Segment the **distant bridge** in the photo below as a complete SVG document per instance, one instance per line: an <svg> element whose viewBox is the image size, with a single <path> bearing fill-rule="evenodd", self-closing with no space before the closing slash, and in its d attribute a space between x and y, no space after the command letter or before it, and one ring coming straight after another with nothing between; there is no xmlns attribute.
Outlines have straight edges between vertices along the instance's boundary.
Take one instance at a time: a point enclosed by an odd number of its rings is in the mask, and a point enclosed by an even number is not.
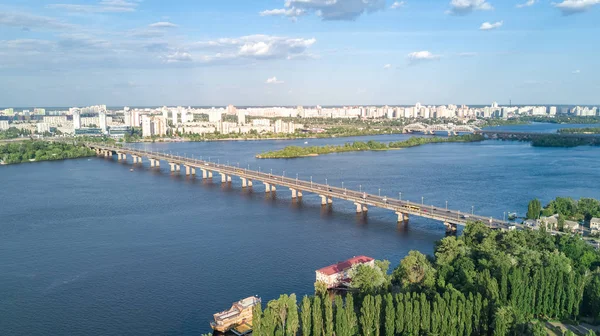
<svg viewBox="0 0 600 336"><path fill-rule="evenodd" d="M231 183L233 175L240 179L242 188L252 188L254 181L261 181L267 193L275 192L277 187L283 187L289 189L292 198L301 199L305 191L319 195L323 206L331 206L334 198L353 202L356 207L356 212L366 214L369 206L392 210L398 217L398 222L408 222L409 216L417 216L437 220L443 222L448 233L456 232L458 225L465 225L469 221L480 221L493 228L506 228L510 225L521 226L517 224L509 224L507 221L465 212L397 199L388 198L384 196L329 185L316 183L295 178L274 175L269 173L192 158L174 155L162 152L154 152L131 148L95 143L85 143L84 145L96 151L97 155L112 158L115 154L119 161L124 161L130 157L134 165L141 164L144 158L149 161L151 169L160 169L161 160L170 166L170 171L175 173L180 172L186 175L196 176L197 171L205 179L212 180L214 174L221 174L221 183Z"/></svg>
<svg viewBox="0 0 600 336"><path fill-rule="evenodd" d="M403 128L403 133L414 133L416 132L426 134L434 134L437 132L446 132L450 135L457 135L460 133L477 133L482 131L478 126L468 125L442 124L429 125L422 123L414 123L408 125Z"/></svg>

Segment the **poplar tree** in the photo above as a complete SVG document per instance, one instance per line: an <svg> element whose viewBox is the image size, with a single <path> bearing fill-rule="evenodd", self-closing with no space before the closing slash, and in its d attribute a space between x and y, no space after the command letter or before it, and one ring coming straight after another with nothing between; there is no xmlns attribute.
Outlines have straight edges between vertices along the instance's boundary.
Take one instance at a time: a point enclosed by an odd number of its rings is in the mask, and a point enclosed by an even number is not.
<svg viewBox="0 0 600 336"><path fill-rule="evenodd" d="M262 328L261 330L262 316L263 312L262 311L262 306L260 302L254 306L253 309L253 315L252 324L253 334L256 334L256 336L262 336Z"/></svg>
<svg viewBox="0 0 600 336"><path fill-rule="evenodd" d="M395 296L396 304L396 317L395 326L396 334L402 334L404 330L405 323L404 322L404 296L401 292Z"/></svg>
<svg viewBox="0 0 600 336"><path fill-rule="evenodd" d="M382 307L382 299L381 295L377 295L374 299L374 311L375 315L374 319L375 331L375 336L380 336L381 327L382 321L381 317Z"/></svg>
<svg viewBox="0 0 600 336"><path fill-rule="evenodd" d="M395 319L396 317L394 304L393 297L391 293L387 293L385 296L385 336L395 336Z"/></svg>
<svg viewBox="0 0 600 336"><path fill-rule="evenodd" d="M360 310L360 315L359 320L361 327L362 332L360 336L371 336L375 335L376 314L375 311L375 300L371 295L367 295L362 302L362 306Z"/></svg>
<svg viewBox="0 0 600 336"><path fill-rule="evenodd" d="M302 329L302 335L305 336L310 336L311 326L311 302L307 295L303 296L301 313ZM263 335L259 335L257 336L261 336Z"/></svg>
<svg viewBox="0 0 600 336"><path fill-rule="evenodd" d="M352 294L348 294L346 298L346 309L345 309L347 317L347 325L349 333L350 336L355 335L358 333L358 321L355 310L354 302Z"/></svg>
<svg viewBox="0 0 600 336"><path fill-rule="evenodd" d="M297 299L295 294L292 294L288 297L287 312L286 335L291 336L295 336L299 328L299 319L298 314Z"/></svg>
<svg viewBox="0 0 600 336"><path fill-rule="evenodd" d="M335 332L336 336L349 336L349 332L348 327L346 311L345 310L343 300L341 296L335 296Z"/></svg>
<svg viewBox="0 0 600 336"><path fill-rule="evenodd" d="M316 296L313 301L312 308L312 324L313 336L323 336L323 316L321 300L319 296Z"/></svg>
<svg viewBox="0 0 600 336"><path fill-rule="evenodd" d="M324 296L326 297L323 297L324 302L325 314L325 321L324 326L325 336L333 336L334 327L333 312L332 302L330 298L328 296Z"/></svg>

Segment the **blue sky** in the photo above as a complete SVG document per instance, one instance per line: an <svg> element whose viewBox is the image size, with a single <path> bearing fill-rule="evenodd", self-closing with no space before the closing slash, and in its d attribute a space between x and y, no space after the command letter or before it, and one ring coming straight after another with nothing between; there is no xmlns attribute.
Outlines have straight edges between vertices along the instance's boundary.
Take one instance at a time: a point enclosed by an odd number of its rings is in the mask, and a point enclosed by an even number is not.
<svg viewBox="0 0 600 336"><path fill-rule="evenodd" d="M0 7L0 106L76 106L97 104L118 105L282 105L425 104L490 104L493 100L506 105L511 98L514 104L600 104L600 74L600 0L386 0L131 0L4 0Z"/></svg>

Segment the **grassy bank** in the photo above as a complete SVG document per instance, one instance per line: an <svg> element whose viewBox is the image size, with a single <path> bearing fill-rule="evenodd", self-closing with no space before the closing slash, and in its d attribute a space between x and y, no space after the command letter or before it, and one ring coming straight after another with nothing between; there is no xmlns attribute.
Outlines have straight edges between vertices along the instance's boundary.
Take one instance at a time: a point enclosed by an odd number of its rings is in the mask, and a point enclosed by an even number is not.
<svg viewBox="0 0 600 336"><path fill-rule="evenodd" d="M0 145L0 162L3 164L14 164L31 162L60 160L95 156L95 151L80 145L76 145L65 143L54 143L43 141L24 141L26 142L11 143Z"/></svg>
<svg viewBox="0 0 600 336"><path fill-rule="evenodd" d="M484 137L480 135L463 135L461 136L455 136L446 138L442 137L413 137L408 140L388 143L374 141L364 142L359 141L337 146L325 145L327 146L312 146L308 147L288 146L281 150L262 153L257 155L256 158L267 159L294 158L312 156L335 153L362 151L389 150L406 148L418 146L426 144L437 143L460 142L472 142L483 141Z"/></svg>
<svg viewBox="0 0 600 336"><path fill-rule="evenodd" d="M600 146L600 137L579 138L575 138L565 137L555 134L551 134L549 135L541 136L533 138L531 141L532 146L537 147L561 147L568 148L582 146Z"/></svg>

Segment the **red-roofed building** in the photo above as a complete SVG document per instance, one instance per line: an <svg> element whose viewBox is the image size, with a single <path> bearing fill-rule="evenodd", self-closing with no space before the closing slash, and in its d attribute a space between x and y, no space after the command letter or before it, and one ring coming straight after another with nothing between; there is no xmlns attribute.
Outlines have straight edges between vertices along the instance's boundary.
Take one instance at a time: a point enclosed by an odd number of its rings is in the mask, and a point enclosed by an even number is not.
<svg viewBox="0 0 600 336"><path fill-rule="evenodd" d="M354 265L361 264L365 264L374 267L374 259L370 257L364 256L357 256L352 258L345 261L322 268L316 271L316 280L323 282L327 284L327 288L333 288L338 287L342 284L348 282L349 278L348 272Z"/></svg>

